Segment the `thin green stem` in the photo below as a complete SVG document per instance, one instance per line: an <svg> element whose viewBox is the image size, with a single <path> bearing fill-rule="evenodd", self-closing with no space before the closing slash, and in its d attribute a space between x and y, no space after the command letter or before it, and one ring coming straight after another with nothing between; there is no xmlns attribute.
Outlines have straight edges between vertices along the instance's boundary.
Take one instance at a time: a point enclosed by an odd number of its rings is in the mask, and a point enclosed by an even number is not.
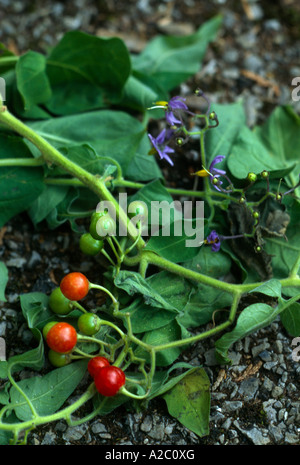
<svg viewBox="0 0 300 465"><path fill-rule="evenodd" d="M66 418L69 416L95 395L97 391L96 390L94 383L92 383L82 396L76 401L69 406L55 413L50 415L40 416L37 415L34 419L28 420L21 423L1 423L1 430L5 430L7 431L14 430L18 436L20 431L42 424L53 422L62 418Z"/></svg>
<svg viewBox="0 0 300 465"><path fill-rule="evenodd" d="M0 160L0 167L13 166L25 166L32 167L41 166L45 164L45 161L42 156L37 158L17 158L11 159L9 158Z"/></svg>
<svg viewBox="0 0 300 465"><path fill-rule="evenodd" d="M125 211L122 210L116 200L106 187L104 180L90 173L75 163L65 157L55 148L33 130L11 114L10 114L8 110L5 110L0 112L0 121L13 130L24 137L36 146L40 151L44 159L47 163L54 164L62 168L73 177L77 178L87 187L93 192L102 200L109 201L114 207L119 220L127 229L128 235L135 240L136 234L136 229L131 223ZM141 237L137 245L139 249L145 246L144 242ZM0 101L0 107L2 106Z"/></svg>
<svg viewBox="0 0 300 465"><path fill-rule="evenodd" d="M5 56L7 57L2 57L0 61L0 70L2 66L6 68L8 66L15 65L19 59L19 56Z"/></svg>
<svg viewBox="0 0 300 465"><path fill-rule="evenodd" d="M199 334L180 340L158 345L152 347L156 352L176 347L192 344L206 338L214 335L222 331L232 324L237 310L240 297L240 293L235 293L234 295L232 304L229 316L227 320L219 325L209 330Z"/></svg>
<svg viewBox="0 0 300 465"><path fill-rule="evenodd" d="M91 283L90 284L90 289L97 289L102 291L106 293L110 297L113 302L114 306L118 307L118 302L117 300L109 290L102 286L97 284Z"/></svg>

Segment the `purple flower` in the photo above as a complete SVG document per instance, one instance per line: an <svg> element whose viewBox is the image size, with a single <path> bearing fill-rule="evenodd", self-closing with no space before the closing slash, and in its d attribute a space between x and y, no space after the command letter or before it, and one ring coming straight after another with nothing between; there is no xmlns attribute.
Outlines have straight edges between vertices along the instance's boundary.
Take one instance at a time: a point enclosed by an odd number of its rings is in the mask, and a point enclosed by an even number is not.
<svg viewBox="0 0 300 465"><path fill-rule="evenodd" d="M172 126L180 124L181 126L182 122L182 120L177 119L176 112L178 115L178 110L181 111L188 111L188 107L187 106L184 102L185 99L178 96L176 96L171 98L167 105L166 118L167 122Z"/></svg>
<svg viewBox="0 0 300 465"><path fill-rule="evenodd" d="M230 185L231 183L230 179L228 179L226 172L226 171L216 168L215 169L215 165L221 162L222 162L225 157L225 156L221 155L217 155L212 161L209 167L209 172L210 180L213 186L216 190L220 191L224 190L219 187L220 186L224 183L219 179L222 176L226 178Z"/></svg>
<svg viewBox="0 0 300 465"><path fill-rule="evenodd" d="M218 234L215 230L213 230L204 241L205 244L210 245L211 245L211 249L213 252L217 252L220 250L221 242L220 238Z"/></svg>
<svg viewBox="0 0 300 465"><path fill-rule="evenodd" d="M155 150L159 155L160 159L164 159L167 161L173 166L174 164L170 157L169 157L168 153L174 153L174 149L173 149L167 145L167 143L170 139L173 134L173 131L169 130L163 129L159 135L155 138L150 134L148 134L148 136Z"/></svg>
<svg viewBox="0 0 300 465"><path fill-rule="evenodd" d="M222 189L217 186L222 186L222 182L219 178L223 175L228 181L231 184L230 180L227 178L226 171L216 168L215 169L215 165L221 162L226 157L222 155L219 155L214 158L209 167L209 170L205 169L196 172L195 175L199 176L200 177L209 177L211 182L213 186L216 190L221 191Z"/></svg>

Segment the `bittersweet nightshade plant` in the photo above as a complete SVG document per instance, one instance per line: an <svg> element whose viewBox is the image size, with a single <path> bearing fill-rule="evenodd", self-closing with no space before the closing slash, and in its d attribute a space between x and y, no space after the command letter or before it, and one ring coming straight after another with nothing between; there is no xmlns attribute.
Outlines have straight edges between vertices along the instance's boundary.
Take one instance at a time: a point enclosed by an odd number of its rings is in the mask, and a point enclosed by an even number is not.
<svg viewBox="0 0 300 465"><path fill-rule="evenodd" d="M140 409L158 395L163 397L171 414L200 437L209 434L210 383L204 368L183 361L179 357L185 348L206 338L219 336L215 343L216 359L222 365L230 364L229 349L234 342L268 325L279 316L288 334L295 337L300 335L299 306L300 293L299 186L299 118L290 108L278 107L264 125L252 131L246 126L242 103L214 105L199 88L195 93L206 101L207 109L202 113L192 113L183 98L170 92L179 86L178 63L184 58L184 76L192 76L209 38L216 33L220 19L214 19L189 38L160 38L131 64L129 53L121 39L101 39L75 31L67 34L47 58L29 51L21 57L4 54L0 59L0 70L10 66L6 107L0 102L0 171L0 226L25 210L35 226L44 221L52 230L68 220L78 243L78 260L91 260L96 283L76 269L63 278L61 288L50 294L26 292L19 297L22 314L34 336L33 347L0 363L0 444L25 442L33 427L60 420L75 426L107 413L133 399ZM184 151L185 147L199 148L199 162L193 169L199 177L190 189L177 188L164 178L158 162L165 159L176 170L173 142L178 145L185 164L190 168ZM176 197L178 208L188 199L204 201L203 235L187 248L188 228L178 234L175 226L186 218L172 202ZM155 138L151 133L149 121L156 106L149 108L154 99L164 111L160 123L161 132ZM0 298L4 299L8 273L4 264L0 262ZM166 204L170 215L152 215L152 201L157 209ZM144 235L140 215L156 230ZM129 193L131 208L117 200ZM102 306L94 305L94 293L103 297ZM252 304L251 292L266 296ZM147 156L151 145L161 160ZM219 324L213 322L215 310L221 310ZM18 372L28 369L28 376L19 377ZM69 403L69 398L76 389L76 400ZM34 86L36 75L44 85ZM89 367L94 366L91 376L85 377ZM161 234L168 225L170 234ZM95 376L96 364L100 371Z"/></svg>

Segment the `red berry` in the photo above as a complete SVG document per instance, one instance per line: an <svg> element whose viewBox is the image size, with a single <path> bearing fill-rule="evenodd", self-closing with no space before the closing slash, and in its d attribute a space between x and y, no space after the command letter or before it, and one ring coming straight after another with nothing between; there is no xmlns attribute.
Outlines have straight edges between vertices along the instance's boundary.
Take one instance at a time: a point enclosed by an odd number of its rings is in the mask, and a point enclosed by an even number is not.
<svg viewBox="0 0 300 465"><path fill-rule="evenodd" d="M109 365L98 370L94 379L95 385L97 390L101 395L109 397L116 395L119 390L125 383L125 373L118 367Z"/></svg>
<svg viewBox="0 0 300 465"><path fill-rule="evenodd" d="M65 354L71 352L75 346L77 342L77 333L74 327L69 324L70 323L64 322L58 322L51 327L47 333L46 337L46 341L49 348L58 353Z"/></svg>
<svg viewBox="0 0 300 465"><path fill-rule="evenodd" d="M94 378L97 372L102 368L110 365L109 361L104 357L100 356L96 356L89 360L87 368L91 376Z"/></svg>
<svg viewBox="0 0 300 465"><path fill-rule="evenodd" d="M72 301L77 301L82 299L88 294L89 288L89 282L85 275L79 272L73 272L66 275L62 280L60 284L60 288L63 294L67 298Z"/></svg>

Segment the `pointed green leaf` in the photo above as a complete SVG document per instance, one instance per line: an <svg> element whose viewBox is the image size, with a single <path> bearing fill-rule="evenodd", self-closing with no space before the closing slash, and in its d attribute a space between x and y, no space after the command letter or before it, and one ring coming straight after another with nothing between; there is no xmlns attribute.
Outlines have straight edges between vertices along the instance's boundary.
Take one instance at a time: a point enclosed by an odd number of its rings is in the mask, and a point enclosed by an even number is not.
<svg viewBox="0 0 300 465"><path fill-rule="evenodd" d="M196 368L188 374L163 396L166 402L169 413L184 425L184 426L192 431L200 437L205 436L209 434L210 395L210 384L208 376L203 368Z"/></svg>

